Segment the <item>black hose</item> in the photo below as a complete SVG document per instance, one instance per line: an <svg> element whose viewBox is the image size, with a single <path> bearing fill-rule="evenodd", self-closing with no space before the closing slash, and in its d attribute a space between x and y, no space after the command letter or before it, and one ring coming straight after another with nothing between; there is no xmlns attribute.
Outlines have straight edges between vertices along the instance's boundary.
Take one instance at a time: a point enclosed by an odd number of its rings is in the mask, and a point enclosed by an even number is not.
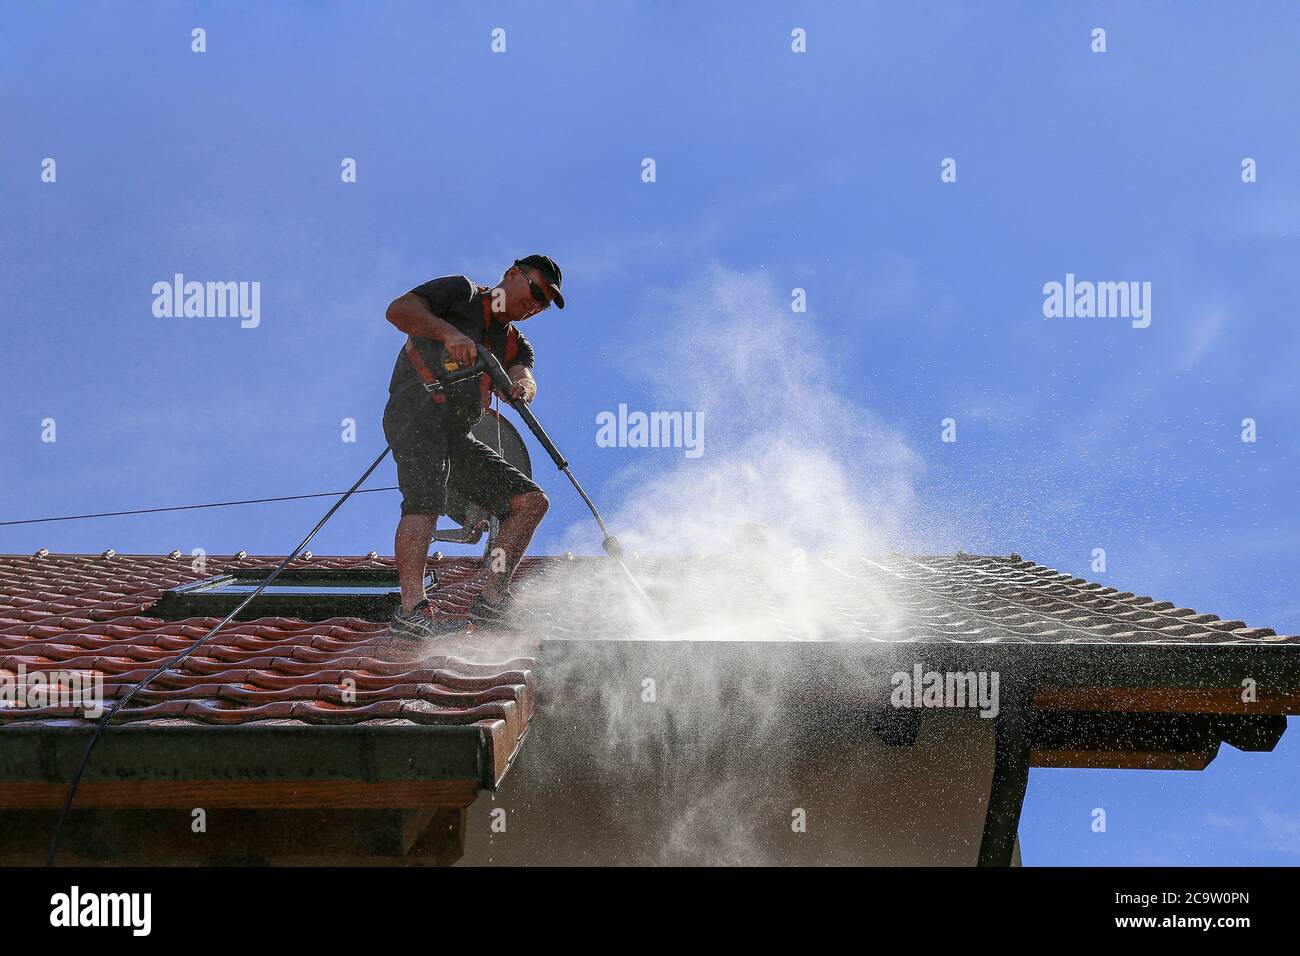
<svg viewBox="0 0 1300 956"><path fill-rule="evenodd" d="M386 446L383 451L352 486L341 496L293 551L246 597L205 635L179 654L162 664L135 685L100 717L71 782L56 823L46 862L47 867L54 864L68 813L73 803L79 784L95 746L115 714L122 710L135 694L151 681L187 658L212 637L275 580L293 559L297 557L334 514L371 474L389 453L391 446Z"/></svg>
<svg viewBox="0 0 1300 956"><path fill-rule="evenodd" d="M151 681L187 658L232 620L253 600L261 594L308 544L341 506L373 472L390 452L392 446L387 446L352 486L340 497L292 552L246 597L205 635L179 654L162 664L135 685L100 717L71 782L57 820L46 862L50 867L54 863L67 817L93 749L114 716L124 708L134 695ZM596 507L568 468L568 464L526 404L520 399L509 399L510 403L558 466L566 475L587 505L602 531L604 548L622 569L627 579L649 608L658 613L655 607L621 558L622 550L616 539L609 533ZM479 345L480 360L472 367L440 379L445 384L486 372L496 387L507 395L513 383L490 351Z"/></svg>

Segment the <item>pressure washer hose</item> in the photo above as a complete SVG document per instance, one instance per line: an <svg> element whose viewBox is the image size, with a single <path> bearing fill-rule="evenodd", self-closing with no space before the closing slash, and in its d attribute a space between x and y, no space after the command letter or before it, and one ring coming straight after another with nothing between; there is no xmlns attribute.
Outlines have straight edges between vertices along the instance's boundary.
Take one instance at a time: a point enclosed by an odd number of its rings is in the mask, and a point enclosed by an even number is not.
<svg viewBox="0 0 1300 956"><path fill-rule="evenodd" d="M77 789L94 747L115 714L124 708L136 693L154 679L186 659L231 621L253 600L262 593L305 548L343 504L373 472L389 453L390 447L386 445L382 452L348 490L344 492L293 551L247 596L206 634L183 651L156 668L133 686L100 717L71 782L56 823L46 862L47 867L53 865L59 846L67 815L73 803Z"/></svg>
<svg viewBox="0 0 1300 956"><path fill-rule="evenodd" d="M343 493L292 552L248 595L206 634L180 653L159 666L134 685L100 717L71 781L56 823L46 861L46 866L52 866L55 860L68 814L93 750L114 715L123 709L137 692L153 680L186 659L215 635L266 589L305 548L346 501L368 478L390 452L391 446L386 447L350 488ZM602 532L604 548L620 567L633 589L654 613L655 607L622 559L622 550L616 538L611 535L594 504L573 475L567 463L529 408L521 399L509 399L510 403L559 467L569 479L594 516ZM444 380L449 383L486 371L499 391L508 396L513 383L490 351L479 345L480 360L474 367Z"/></svg>

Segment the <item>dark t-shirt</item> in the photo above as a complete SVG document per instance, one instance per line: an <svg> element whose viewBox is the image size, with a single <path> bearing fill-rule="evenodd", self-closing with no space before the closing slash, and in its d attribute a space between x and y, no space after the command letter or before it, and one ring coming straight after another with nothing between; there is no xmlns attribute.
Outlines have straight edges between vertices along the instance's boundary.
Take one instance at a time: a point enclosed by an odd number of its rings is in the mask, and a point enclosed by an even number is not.
<svg viewBox="0 0 1300 956"><path fill-rule="evenodd" d="M410 291L424 299L432 313L455 327L476 343L486 345L505 366L507 337L513 325L491 321L485 330L484 297L488 295L463 275L435 278ZM431 403L421 378L406 355L404 342L396 360L389 388L391 400ZM467 429L483 415L479 377L449 387L446 391L448 410L458 422L468 421ZM411 339L428 368L436 373L442 366L445 349L439 341L412 335ZM519 354L508 364L532 368L534 359L533 349L524 336L516 330Z"/></svg>

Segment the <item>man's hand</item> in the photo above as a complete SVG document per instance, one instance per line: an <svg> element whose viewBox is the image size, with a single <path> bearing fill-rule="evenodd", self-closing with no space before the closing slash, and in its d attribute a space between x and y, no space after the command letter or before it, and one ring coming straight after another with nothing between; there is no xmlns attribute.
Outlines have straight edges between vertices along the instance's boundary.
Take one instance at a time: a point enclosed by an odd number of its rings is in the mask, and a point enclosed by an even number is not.
<svg viewBox="0 0 1300 956"><path fill-rule="evenodd" d="M531 382L521 382L514 383L510 391L510 397L513 399L523 399L526 403L530 403L536 395L536 386Z"/></svg>
<svg viewBox="0 0 1300 956"><path fill-rule="evenodd" d="M444 336L442 340L448 354L453 360L463 366L471 366L479 359L475 343L467 336L452 327Z"/></svg>
<svg viewBox="0 0 1300 956"><path fill-rule="evenodd" d="M537 384L528 369L522 366L514 365L508 371L508 375L514 382L509 393L509 399L521 399L529 404L535 398L537 391Z"/></svg>

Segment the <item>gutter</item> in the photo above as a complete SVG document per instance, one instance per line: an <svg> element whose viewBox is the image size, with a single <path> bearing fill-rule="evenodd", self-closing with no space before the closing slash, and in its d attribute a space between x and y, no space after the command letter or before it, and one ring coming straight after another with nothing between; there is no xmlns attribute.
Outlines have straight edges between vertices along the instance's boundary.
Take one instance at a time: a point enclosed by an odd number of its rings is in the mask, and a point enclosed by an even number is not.
<svg viewBox="0 0 1300 956"><path fill-rule="evenodd" d="M412 725L363 723L338 727L269 722L256 722L238 726L128 724L111 727L86 770L85 784L119 785L137 783L178 784L188 781L221 781L230 786L291 781L338 785L350 781L376 785L461 780L489 790L497 785L512 754L494 754L494 744L513 748L518 742L492 739L491 729L478 725ZM0 730L0 808L18 791L47 784L61 796L94 728L83 725L55 725L13 723Z"/></svg>

